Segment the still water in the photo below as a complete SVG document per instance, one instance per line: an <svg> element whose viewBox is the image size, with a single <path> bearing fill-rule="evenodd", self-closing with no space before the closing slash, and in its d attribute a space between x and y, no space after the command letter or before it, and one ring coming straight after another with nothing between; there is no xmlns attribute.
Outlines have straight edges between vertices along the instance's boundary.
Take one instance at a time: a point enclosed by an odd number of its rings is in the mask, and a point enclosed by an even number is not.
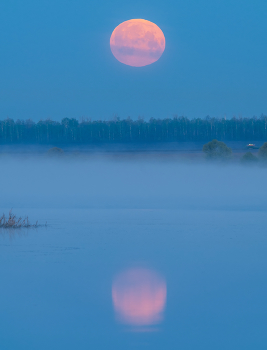
<svg viewBox="0 0 267 350"><path fill-rule="evenodd" d="M7 212L11 206L17 215L28 215L31 221L48 222L48 226L35 229L0 230L0 348L4 350L109 349L267 349L267 259L266 170L181 164L142 164L100 163L44 164L28 160L18 164L10 160L0 175L1 211Z"/></svg>

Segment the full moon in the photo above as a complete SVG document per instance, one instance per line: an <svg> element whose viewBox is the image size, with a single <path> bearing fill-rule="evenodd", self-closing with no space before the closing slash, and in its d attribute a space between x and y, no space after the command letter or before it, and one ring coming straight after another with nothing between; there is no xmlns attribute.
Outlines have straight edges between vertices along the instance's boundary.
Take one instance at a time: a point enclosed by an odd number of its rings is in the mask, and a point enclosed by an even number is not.
<svg viewBox="0 0 267 350"><path fill-rule="evenodd" d="M142 19L132 19L119 24L114 30L110 39L110 44L111 50L116 59L122 63L130 66L139 67L145 66L156 62L161 56L165 49L165 38L161 29L155 23Z"/></svg>

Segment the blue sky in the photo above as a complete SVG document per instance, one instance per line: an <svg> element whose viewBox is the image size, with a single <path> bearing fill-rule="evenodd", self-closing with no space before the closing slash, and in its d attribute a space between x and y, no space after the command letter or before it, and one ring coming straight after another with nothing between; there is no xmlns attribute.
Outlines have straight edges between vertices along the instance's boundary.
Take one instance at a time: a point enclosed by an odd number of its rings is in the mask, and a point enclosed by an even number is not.
<svg viewBox="0 0 267 350"><path fill-rule="evenodd" d="M134 2L117 0L112 1L100 0L2 0L0 6L0 120L5 118L24 119L31 118L35 120L50 118L57 120L67 117L101 119L110 119L116 115L122 118L130 116L135 118L139 116L160 118L171 117L176 114L188 116L189 118L211 116L219 117L248 116L267 114L267 2L256 0L205 0L201 1L191 0L182 1L176 0L138 0ZM160 60L149 66L137 68L124 65L114 59L109 46L109 38L114 28L122 22L134 18L142 18L154 22L163 30L166 40L166 49Z"/></svg>

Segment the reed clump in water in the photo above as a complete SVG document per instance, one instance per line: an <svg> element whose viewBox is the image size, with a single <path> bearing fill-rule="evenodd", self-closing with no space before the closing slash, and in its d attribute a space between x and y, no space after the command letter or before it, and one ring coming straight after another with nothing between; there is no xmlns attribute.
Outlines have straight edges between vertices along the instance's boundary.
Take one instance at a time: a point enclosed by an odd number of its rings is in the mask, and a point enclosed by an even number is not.
<svg viewBox="0 0 267 350"><path fill-rule="evenodd" d="M24 228L37 227L41 225L38 225L38 221L34 224L30 224L28 217L28 216L23 219L22 217L17 218L12 212L10 209L8 217L7 215L6 217L4 213L0 218L0 228Z"/></svg>

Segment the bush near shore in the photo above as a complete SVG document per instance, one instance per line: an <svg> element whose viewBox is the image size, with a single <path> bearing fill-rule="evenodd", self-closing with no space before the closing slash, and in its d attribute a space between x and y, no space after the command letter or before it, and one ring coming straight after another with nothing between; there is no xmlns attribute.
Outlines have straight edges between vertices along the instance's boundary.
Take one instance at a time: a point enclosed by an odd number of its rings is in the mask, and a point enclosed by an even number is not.
<svg viewBox="0 0 267 350"><path fill-rule="evenodd" d="M223 142L217 141L219 140L214 139L206 144L204 144L203 149L202 149L205 154L207 159L210 160L228 160L231 158L232 152L231 148L227 147L227 145ZM258 153L258 157L253 154L250 152L246 152L240 159L241 163L254 164L260 160L262 164L267 163L267 142L265 142L259 149Z"/></svg>
<svg viewBox="0 0 267 350"><path fill-rule="evenodd" d="M232 152L231 148L227 147L227 145L223 142L217 141L219 140L214 139L203 146L203 151L205 154L207 159L213 160L217 159L224 160L229 159L232 154Z"/></svg>
<svg viewBox="0 0 267 350"><path fill-rule="evenodd" d="M244 163L248 164L249 162L249 164L258 162L258 158L250 152L248 152L244 154L241 158L241 162Z"/></svg>
<svg viewBox="0 0 267 350"><path fill-rule="evenodd" d="M54 148L49 149L47 153L48 156L52 156L52 157L56 156L60 156L64 154L64 151L60 148L56 147L52 147Z"/></svg>
<svg viewBox="0 0 267 350"><path fill-rule="evenodd" d="M23 228L38 227L41 225L38 225L38 221L34 224L30 224L28 217L27 215L27 217L23 219L22 217L17 218L12 212L12 210L10 210L8 216L7 215L6 217L4 213L0 218L0 228Z"/></svg>
<svg viewBox="0 0 267 350"><path fill-rule="evenodd" d="M259 158L262 160L267 161L267 142L265 142L259 149L258 155L259 153Z"/></svg>

